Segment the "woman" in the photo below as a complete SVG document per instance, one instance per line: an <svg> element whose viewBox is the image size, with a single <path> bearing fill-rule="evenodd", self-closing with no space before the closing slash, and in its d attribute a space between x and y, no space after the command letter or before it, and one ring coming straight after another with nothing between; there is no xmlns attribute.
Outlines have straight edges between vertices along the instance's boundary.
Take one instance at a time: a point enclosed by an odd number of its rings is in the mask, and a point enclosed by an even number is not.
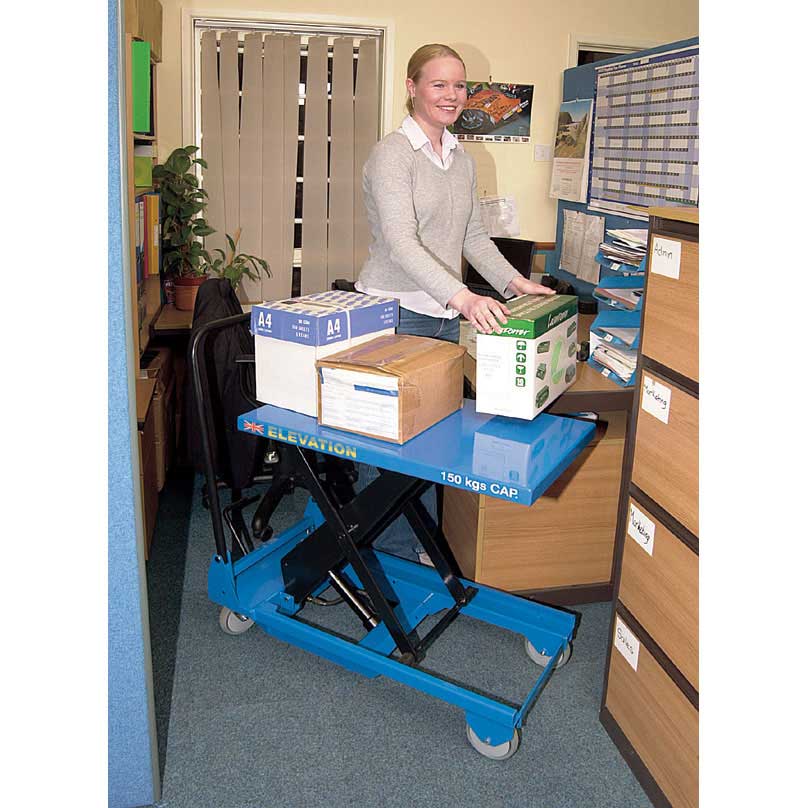
<svg viewBox="0 0 808 808"><path fill-rule="evenodd" d="M408 116L400 128L376 144L364 168L363 187L371 233L370 254L355 286L362 292L397 297L401 306L398 332L458 341L460 313L482 333L500 331L510 311L494 298L473 294L461 281L462 255L506 298L524 294L554 294L551 289L524 278L507 262L487 235L480 214L474 162L446 127L457 121L467 98L465 65L456 51L445 45L433 44L420 47L409 60L406 79Z"/></svg>
<svg viewBox="0 0 808 808"><path fill-rule="evenodd" d="M456 122L467 99L465 64L457 52L443 44L431 44L420 47L409 60L406 79L408 116L397 131L377 142L363 170L363 188L371 234L369 253L355 286L361 292L399 299L400 308L398 332L459 342L459 314L484 333L500 332L510 310L496 299L472 293L462 282L461 263L463 255L505 298L523 294L553 294L553 290L524 278L500 253L485 231L480 213L474 162L446 127ZM413 550L426 560L403 516L376 542L379 548L407 557ZM424 495L424 502L435 518L434 488ZM367 467L361 467L359 485L363 488L371 479Z"/></svg>

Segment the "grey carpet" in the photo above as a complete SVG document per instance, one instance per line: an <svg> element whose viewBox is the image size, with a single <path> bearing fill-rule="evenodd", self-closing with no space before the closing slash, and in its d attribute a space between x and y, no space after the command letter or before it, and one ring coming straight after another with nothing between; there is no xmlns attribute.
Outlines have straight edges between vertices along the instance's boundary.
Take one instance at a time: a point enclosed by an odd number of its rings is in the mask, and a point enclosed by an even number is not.
<svg viewBox="0 0 808 808"><path fill-rule="evenodd" d="M210 515L201 507L198 480L188 524L188 544L176 647L161 806L167 808L293 808L324 802L368 808L454 804L472 808L479 806L562 808L647 808L650 803L598 721L609 616L609 604L584 605L575 609L581 616L571 661L553 676L527 719L519 752L505 763L484 759L467 743L462 710L385 678L368 679L266 635L256 627L238 637L225 635L218 626L218 607L207 599L206 574L213 548ZM520 637L461 616L429 651L427 666L510 700L526 694L539 674L524 652ZM356 620L344 607L306 606L304 617L354 635ZM286 499L276 519L278 531L296 521L305 503L304 491Z"/></svg>

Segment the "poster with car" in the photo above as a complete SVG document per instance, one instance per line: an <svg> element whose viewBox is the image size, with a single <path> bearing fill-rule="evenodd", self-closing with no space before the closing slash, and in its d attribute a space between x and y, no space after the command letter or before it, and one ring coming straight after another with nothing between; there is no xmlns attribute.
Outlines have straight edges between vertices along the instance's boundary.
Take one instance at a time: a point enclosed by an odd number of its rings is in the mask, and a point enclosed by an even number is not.
<svg viewBox="0 0 808 808"><path fill-rule="evenodd" d="M468 98L463 111L451 130L459 140L514 143L526 143L530 141L530 122L534 85L467 81Z"/></svg>
<svg viewBox="0 0 808 808"><path fill-rule="evenodd" d="M586 202L589 167L589 148L593 99L563 102L560 106L555 142L550 197L575 202Z"/></svg>

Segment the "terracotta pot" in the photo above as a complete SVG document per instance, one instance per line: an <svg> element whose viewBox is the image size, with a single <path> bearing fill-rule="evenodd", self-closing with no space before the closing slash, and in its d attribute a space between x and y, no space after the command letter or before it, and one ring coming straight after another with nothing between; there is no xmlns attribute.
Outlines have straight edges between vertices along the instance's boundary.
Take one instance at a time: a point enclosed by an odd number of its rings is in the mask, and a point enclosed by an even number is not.
<svg viewBox="0 0 808 808"><path fill-rule="evenodd" d="M174 304L176 309L184 311L193 311L199 287L208 279L203 276L201 277L181 277L175 280L175 300Z"/></svg>

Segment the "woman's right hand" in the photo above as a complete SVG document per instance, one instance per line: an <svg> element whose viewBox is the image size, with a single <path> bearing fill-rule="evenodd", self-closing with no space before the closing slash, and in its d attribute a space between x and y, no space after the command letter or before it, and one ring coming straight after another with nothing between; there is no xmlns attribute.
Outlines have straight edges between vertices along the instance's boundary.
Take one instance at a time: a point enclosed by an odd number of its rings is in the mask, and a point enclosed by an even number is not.
<svg viewBox="0 0 808 808"><path fill-rule="evenodd" d="M509 309L494 298L474 294L468 288L464 288L452 297L448 302L449 306L460 312L478 331L486 334L501 333L502 329L500 323L504 325L508 321Z"/></svg>

